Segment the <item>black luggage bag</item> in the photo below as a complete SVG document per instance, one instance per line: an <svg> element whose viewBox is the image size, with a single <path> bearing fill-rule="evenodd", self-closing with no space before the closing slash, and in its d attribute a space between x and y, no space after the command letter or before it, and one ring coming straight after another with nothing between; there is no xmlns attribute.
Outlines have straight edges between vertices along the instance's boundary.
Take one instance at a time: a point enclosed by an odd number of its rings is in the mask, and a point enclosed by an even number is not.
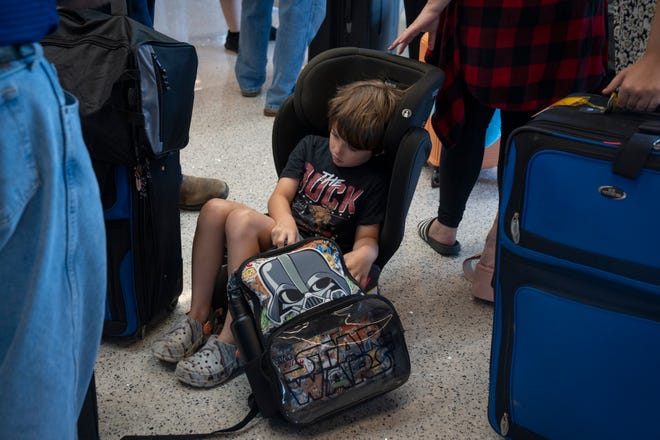
<svg viewBox="0 0 660 440"><path fill-rule="evenodd" d="M45 55L56 67L62 86L79 99L82 130L100 186L106 222L108 258L108 297L104 330L104 336L143 336L147 325L175 306L182 289L182 263L178 196L181 179L179 150L187 145L192 112L197 63L196 49L189 44L172 39L125 16L126 10L124 1L112 1L113 16L94 10L59 10L60 24L58 30L42 41Z"/></svg>
<svg viewBox="0 0 660 440"><path fill-rule="evenodd" d="M391 42L397 37L399 21L399 0L328 0L326 7L326 16L314 39L310 43L308 50L309 59L328 49L340 47L354 47L367 48L386 51Z"/></svg>

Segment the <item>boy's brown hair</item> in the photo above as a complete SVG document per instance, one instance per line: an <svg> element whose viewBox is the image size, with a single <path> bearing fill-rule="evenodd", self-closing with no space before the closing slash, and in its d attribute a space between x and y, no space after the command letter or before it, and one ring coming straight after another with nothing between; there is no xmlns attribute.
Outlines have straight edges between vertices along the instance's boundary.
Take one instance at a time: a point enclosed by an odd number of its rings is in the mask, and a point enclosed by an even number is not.
<svg viewBox="0 0 660 440"><path fill-rule="evenodd" d="M382 143L386 127L400 101L403 91L395 86L380 80L364 80L355 82L339 87L336 96L329 101L328 117L330 129L335 128L339 136L354 148L360 150L366 150L378 153L382 151Z"/></svg>

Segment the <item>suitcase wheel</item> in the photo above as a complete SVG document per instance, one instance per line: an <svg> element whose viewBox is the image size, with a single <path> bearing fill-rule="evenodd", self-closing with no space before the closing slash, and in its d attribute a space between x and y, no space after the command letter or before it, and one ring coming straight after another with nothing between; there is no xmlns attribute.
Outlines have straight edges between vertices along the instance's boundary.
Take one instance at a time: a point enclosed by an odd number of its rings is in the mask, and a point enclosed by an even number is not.
<svg viewBox="0 0 660 440"><path fill-rule="evenodd" d="M169 312L173 311L177 306L179 299L177 295L166 307L166 310Z"/></svg>
<svg viewBox="0 0 660 440"><path fill-rule="evenodd" d="M439 173L439 169L438 167L434 167L431 179L431 186L432 188L436 188L440 186L440 182L439 181L440 177Z"/></svg>

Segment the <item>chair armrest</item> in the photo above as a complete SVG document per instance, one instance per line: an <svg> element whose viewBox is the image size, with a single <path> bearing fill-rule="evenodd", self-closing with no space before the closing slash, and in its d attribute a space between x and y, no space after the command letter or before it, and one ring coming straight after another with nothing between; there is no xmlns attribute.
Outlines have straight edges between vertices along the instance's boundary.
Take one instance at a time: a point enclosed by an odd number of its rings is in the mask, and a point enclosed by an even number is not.
<svg viewBox="0 0 660 440"><path fill-rule="evenodd" d="M430 153L431 147L431 142L427 131L420 127L410 127L404 134L395 158L393 164L388 193L387 208L384 221L380 232L379 253L375 263L382 268L393 255L398 248L404 236L406 217L423 167Z"/></svg>

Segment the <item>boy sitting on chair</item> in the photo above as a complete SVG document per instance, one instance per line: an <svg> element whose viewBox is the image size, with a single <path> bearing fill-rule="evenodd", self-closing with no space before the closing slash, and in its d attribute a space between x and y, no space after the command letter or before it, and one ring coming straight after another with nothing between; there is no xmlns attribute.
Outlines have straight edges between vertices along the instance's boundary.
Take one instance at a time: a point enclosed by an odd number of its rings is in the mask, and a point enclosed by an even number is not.
<svg viewBox="0 0 660 440"><path fill-rule="evenodd" d="M329 104L328 118L330 131L330 138L309 135L302 139L291 154L268 203L268 216L241 204L223 199L212 199L203 206L199 216L193 242L192 261L192 291L191 308L187 315L156 343L152 351L158 359L177 363L175 376L184 383L197 387L213 387L229 379L239 366L237 351L230 327L232 318L229 312L219 335L208 335L207 319L211 314L212 295L218 270L223 264L223 251L226 245L228 274L235 272L243 261L274 246L279 247L299 241L301 237L322 236L333 239L342 249L347 269L363 288L367 284L369 272L378 254L379 227L384 217L387 176L371 159L382 151L382 142L387 123L393 115L403 92L379 80L356 81L340 88Z"/></svg>

